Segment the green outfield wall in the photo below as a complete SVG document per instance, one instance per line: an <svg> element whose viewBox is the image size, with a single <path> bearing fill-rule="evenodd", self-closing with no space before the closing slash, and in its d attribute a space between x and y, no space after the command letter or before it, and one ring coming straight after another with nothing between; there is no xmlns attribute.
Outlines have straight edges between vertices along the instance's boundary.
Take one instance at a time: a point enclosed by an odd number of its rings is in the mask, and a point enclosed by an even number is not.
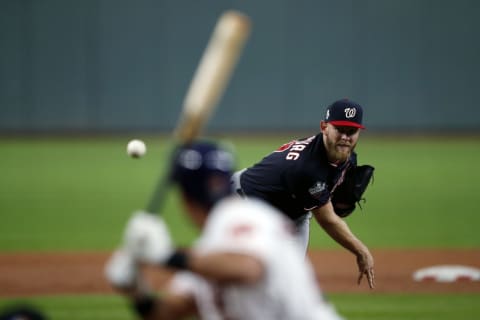
<svg viewBox="0 0 480 320"><path fill-rule="evenodd" d="M371 131L398 130L480 130L480 120L477 95L480 86L480 40L480 2L472 0L344 0L340 1L252 0L235 1L211 0L157 0L86 0L80 1L46 0L38 1L1 0L0 5L0 132L23 131L77 130L81 131L170 130L177 118L185 92L217 17L224 10L231 8L242 10L253 19L253 33L220 108L211 123L211 130L292 130L316 128L324 107L336 98L349 97L363 103L367 111L366 123Z"/></svg>

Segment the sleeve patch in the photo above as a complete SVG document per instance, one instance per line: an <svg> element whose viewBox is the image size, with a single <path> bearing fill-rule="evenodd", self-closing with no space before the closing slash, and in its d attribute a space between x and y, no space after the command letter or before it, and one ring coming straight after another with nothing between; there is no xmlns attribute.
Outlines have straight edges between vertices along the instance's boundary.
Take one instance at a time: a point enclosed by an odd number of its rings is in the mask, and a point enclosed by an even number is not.
<svg viewBox="0 0 480 320"><path fill-rule="evenodd" d="M313 186L308 189L308 191L311 196L316 199L319 199L324 191L327 189L326 184L327 183L323 182L317 181Z"/></svg>

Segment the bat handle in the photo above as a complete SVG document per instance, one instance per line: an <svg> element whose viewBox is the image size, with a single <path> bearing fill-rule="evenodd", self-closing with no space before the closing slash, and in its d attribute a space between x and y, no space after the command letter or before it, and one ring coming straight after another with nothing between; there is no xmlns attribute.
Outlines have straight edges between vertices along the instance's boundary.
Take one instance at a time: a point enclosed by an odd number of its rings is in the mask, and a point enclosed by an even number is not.
<svg viewBox="0 0 480 320"><path fill-rule="evenodd" d="M173 146L169 152L168 162L163 172L160 176L157 182L153 193L150 198L147 206L146 211L150 213L156 213L160 214L163 205L164 205L166 197L170 188L171 182L171 176L173 172L174 164L174 160L179 146L178 144Z"/></svg>
<svg viewBox="0 0 480 320"><path fill-rule="evenodd" d="M157 181L154 191L151 197L147 206L146 211L150 213L158 213L160 214L161 209L164 204L167 193L169 189L170 182L169 179L168 174L163 176L162 177L162 178Z"/></svg>

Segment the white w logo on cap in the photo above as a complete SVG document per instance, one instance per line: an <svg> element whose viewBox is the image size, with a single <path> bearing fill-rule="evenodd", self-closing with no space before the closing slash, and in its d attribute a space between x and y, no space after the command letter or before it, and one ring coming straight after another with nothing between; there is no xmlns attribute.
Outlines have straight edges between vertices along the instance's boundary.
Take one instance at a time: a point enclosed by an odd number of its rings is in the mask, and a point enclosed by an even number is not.
<svg viewBox="0 0 480 320"><path fill-rule="evenodd" d="M356 108L346 108L344 109L345 115L346 118L351 118L355 117L356 113Z"/></svg>

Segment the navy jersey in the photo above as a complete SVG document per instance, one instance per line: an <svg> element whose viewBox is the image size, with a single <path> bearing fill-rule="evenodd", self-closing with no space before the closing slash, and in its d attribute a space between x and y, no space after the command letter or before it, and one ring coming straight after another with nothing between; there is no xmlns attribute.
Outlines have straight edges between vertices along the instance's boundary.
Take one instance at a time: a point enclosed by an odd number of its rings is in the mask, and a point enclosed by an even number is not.
<svg viewBox="0 0 480 320"><path fill-rule="evenodd" d="M321 133L315 136L289 142L265 157L259 162L243 172L240 179L242 190L246 196L254 196L265 200L282 211L292 219L296 219L314 208L323 206L330 200L331 194L338 184L342 182L346 169L352 165L356 165L356 154L352 152L350 159L338 166L329 163L323 141L323 137Z"/></svg>

